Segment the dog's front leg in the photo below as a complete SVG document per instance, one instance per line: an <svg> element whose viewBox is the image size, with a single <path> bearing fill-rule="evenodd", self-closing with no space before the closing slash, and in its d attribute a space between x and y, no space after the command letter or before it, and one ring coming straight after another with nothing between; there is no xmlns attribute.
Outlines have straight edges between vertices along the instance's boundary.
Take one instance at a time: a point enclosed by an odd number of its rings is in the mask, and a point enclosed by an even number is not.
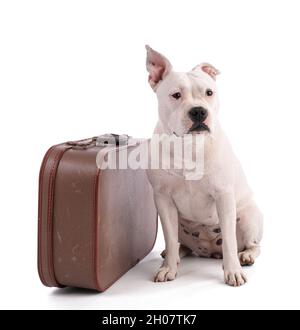
<svg viewBox="0 0 300 330"><path fill-rule="evenodd" d="M247 281L246 277L243 272L238 257L238 253L236 231L236 204L233 192L225 192L219 194L216 199L216 203L220 225L222 233L223 243L222 241L223 257L223 261L224 275L225 283L232 286L238 286L242 285Z"/></svg>
<svg viewBox="0 0 300 330"><path fill-rule="evenodd" d="M165 258L162 265L158 271L155 277L155 282L162 282L171 280L175 279L177 272L178 265L180 260L179 255L178 228L178 212L176 207L171 197L157 192L154 196L157 209L160 217L165 240L165 252L166 250Z"/></svg>

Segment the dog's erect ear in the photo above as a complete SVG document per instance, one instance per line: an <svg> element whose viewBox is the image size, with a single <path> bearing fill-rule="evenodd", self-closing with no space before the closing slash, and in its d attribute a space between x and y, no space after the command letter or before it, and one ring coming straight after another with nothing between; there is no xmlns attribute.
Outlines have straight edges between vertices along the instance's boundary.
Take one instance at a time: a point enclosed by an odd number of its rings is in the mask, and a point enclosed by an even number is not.
<svg viewBox="0 0 300 330"><path fill-rule="evenodd" d="M147 70L149 74L148 80L151 87L155 90L159 82L164 79L167 74L171 71L172 67L170 63L167 58L166 58L161 54L157 52L147 45L146 46L147 53L146 66Z"/></svg>
<svg viewBox="0 0 300 330"><path fill-rule="evenodd" d="M202 71L206 73L210 76L215 80L217 75L220 74L220 71L215 68L215 67L208 63L202 63L194 67L192 71L202 70Z"/></svg>

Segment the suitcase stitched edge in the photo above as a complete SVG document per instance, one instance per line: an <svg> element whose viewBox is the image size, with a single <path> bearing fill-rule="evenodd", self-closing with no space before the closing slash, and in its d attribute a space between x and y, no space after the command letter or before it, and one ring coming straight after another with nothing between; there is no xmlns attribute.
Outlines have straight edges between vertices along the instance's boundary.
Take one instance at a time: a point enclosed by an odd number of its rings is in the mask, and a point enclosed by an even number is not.
<svg viewBox="0 0 300 330"><path fill-rule="evenodd" d="M65 144L60 144L51 147L45 155L41 165L39 183L39 200L38 223L38 270L41 281L45 286L50 286L63 287L57 281L55 277L53 261L52 230L53 204L55 181L57 170L59 163L63 155L67 150L71 148L70 146L65 146ZM42 261L43 256L42 253L42 229L43 217L42 196L42 192L44 183L45 169L50 156L53 151L57 151L57 153L54 157L53 163L49 172L49 178L48 183L46 223L46 230L47 244L49 244L46 249L48 270L47 269L50 280L51 281L47 281L44 275L46 270L43 268ZM59 147L63 147L60 151L58 147Z"/></svg>

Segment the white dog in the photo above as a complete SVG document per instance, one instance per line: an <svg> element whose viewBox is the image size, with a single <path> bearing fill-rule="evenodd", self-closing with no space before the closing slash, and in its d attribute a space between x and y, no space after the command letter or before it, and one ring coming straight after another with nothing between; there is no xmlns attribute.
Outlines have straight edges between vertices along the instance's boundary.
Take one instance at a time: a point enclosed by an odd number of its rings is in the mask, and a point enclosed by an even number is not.
<svg viewBox="0 0 300 330"><path fill-rule="evenodd" d="M188 181L184 178L161 169L148 170L148 177L153 188L155 201L161 221L165 239L165 250L162 254L165 259L155 278L156 282L161 282L175 279L180 258L191 252L204 257L223 258L223 264L225 283L234 286L241 286L247 281L241 266L246 265L252 265L260 252L259 244L262 237L263 222L262 215L255 203L241 167L232 150L230 144L221 128L217 118L218 108L218 94L215 81L218 71L212 65L205 63L198 65L188 73L181 73L173 71L171 64L163 55L146 46L147 52L146 68L149 73L149 84L156 93L158 100L159 120L154 133L171 135L182 138L185 134L204 134L204 174L201 180Z"/></svg>

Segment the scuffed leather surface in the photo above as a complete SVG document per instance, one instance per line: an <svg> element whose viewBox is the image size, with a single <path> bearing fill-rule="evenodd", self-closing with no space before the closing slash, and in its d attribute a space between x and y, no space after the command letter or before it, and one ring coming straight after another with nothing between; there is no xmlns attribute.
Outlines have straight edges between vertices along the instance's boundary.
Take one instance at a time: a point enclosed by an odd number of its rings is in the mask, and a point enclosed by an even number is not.
<svg viewBox="0 0 300 330"><path fill-rule="evenodd" d="M157 230L157 214L152 195L152 189L148 181L144 170L105 170L99 171L96 165L96 156L101 147L91 146L87 148L71 147L67 145L69 149L63 153L59 162L54 182L52 218L50 220L47 210L48 191L45 187L45 180L40 187L40 201L43 206L40 217L39 252L43 245L43 253L39 253L39 264L41 269L40 273L51 274L51 263L49 264L49 255L52 260L53 273L55 281L49 277L42 280L45 285L52 286L71 286L87 288L103 291L151 251L155 242ZM46 161L43 175L49 176L49 172L54 161L51 151Z"/></svg>

